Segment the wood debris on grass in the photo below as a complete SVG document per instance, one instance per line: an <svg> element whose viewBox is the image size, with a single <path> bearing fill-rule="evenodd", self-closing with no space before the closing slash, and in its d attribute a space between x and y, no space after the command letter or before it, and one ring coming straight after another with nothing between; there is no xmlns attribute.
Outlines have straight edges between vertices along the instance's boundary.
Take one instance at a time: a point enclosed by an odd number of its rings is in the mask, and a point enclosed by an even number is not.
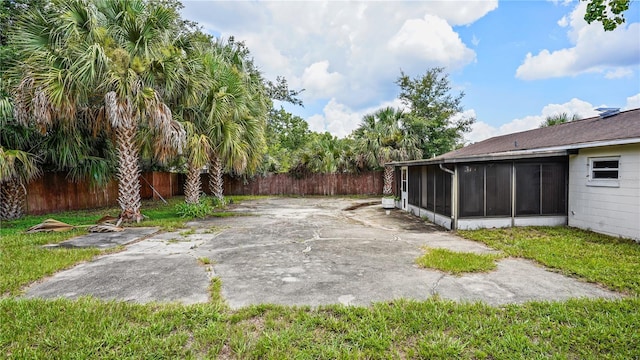
<svg viewBox="0 0 640 360"><path fill-rule="evenodd" d="M99 223L96 225L82 225L76 226L72 225L53 219L45 219L42 223L35 225L31 227L24 232L28 233L49 232L58 232L69 231L76 228L82 228L86 227L89 232L105 233L106 232L119 232L124 231L124 228L110 223L106 221L102 222L104 218L99 220Z"/></svg>

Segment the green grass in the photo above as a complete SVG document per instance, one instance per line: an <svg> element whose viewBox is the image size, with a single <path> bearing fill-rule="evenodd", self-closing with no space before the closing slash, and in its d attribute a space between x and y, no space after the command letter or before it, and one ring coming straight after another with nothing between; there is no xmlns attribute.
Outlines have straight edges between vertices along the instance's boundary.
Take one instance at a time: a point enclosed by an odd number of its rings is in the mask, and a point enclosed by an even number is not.
<svg viewBox="0 0 640 360"><path fill-rule="evenodd" d="M415 261L420 267L437 269L451 274L458 275L465 273L480 272L487 272L496 269L496 260L503 256L495 254L480 254L456 252L447 249L422 247L426 252Z"/></svg>
<svg viewBox="0 0 640 360"><path fill-rule="evenodd" d="M640 245L631 240L616 238L588 231L564 227L530 227L526 228L489 229L470 231L461 231L457 233L467 238L483 242L510 255L531 259L565 274L579 277L588 281L604 285L614 290L623 291L636 296L640 295Z"/></svg>
<svg viewBox="0 0 640 360"><path fill-rule="evenodd" d="M117 207L65 212L53 214L34 216L27 216L18 220L0 222L0 296L8 294L14 295L19 294L22 288L32 282L74 265L79 262L89 260L95 256L106 252L97 249L59 248L50 249L42 248L42 245L58 243L75 236L85 234L87 230L79 229L61 233L47 233L25 234L24 231L48 218L53 218L71 225L87 225L94 224L97 220L106 215L117 216L120 211ZM145 216L145 220L138 224L127 224L127 226L156 226L166 231L172 231L183 228L190 219L180 218L175 212L175 205L184 201L184 197L175 197L168 200L168 204L158 201L143 201L142 212ZM221 213L216 216L232 216L234 213ZM234 201L239 202L246 197L237 197ZM187 229L183 234L187 235L194 232Z"/></svg>
<svg viewBox="0 0 640 360"><path fill-rule="evenodd" d="M34 281L80 262L90 259L103 251L96 249L79 249L61 248L45 249L41 245L57 243L87 232L83 229L75 229L68 232L54 233L45 233L25 234L24 230L43 221L48 218L53 218L72 225L82 225L94 223L100 217L91 212L83 213L74 212L42 216L29 216L19 220L11 221L1 221L0 226L0 295L7 294L20 294L20 288Z"/></svg>
<svg viewBox="0 0 640 360"><path fill-rule="evenodd" d="M221 279L213 278L210 283L210 303L185 306L177 304L134 304L123 302L105 302L90 298L75 300L21 299L9 296L0 299L0 358L90 358L113 359L129 358L334 359L384 359L407 358L442 359L454 358L469 359L619 359L640 358L640 296L617 300L579 299L560 302L536 302L498 307L475 303L458 303L435 298L422 302L402 300L374 304L368 307L321 306L317 308L262 305L230 310L223 300ZM639 245L628 241L567 228L504 229L459 232L466 237L479 239L510 255L528 257L564 272L638 295ZM59 242L84 230L62 233L25 235L23 230L50 217L75 225L92 223L109 209L26 218L19 221L3 222L0 231L0 293L17 294L22 286L76 262L88 259L97 254L97 250L67 249L44 249L39 245ZM154 222L164 219L173 224L177 216L168 210L172 205L147 204L143 211ZM449 262L458 254L440 256Z"/></svg>
<svg viewBox="0 0 640 360"><path fill-rule="evenodd" d="M337 358L366 359L424 358L429 359L533 359L537 358L576 359L627 359L640 357L640 333L636 330L640 322L640 299L610 301L596 300L574 300L558 303L531 303L497 308L486 305L437 300L418 302L401 300L364 307L327 306L316 308L266 305L246 307L236 311L227 310L218 303L184 306L173 304L138 305L122 302L106 302L85 298L74 301L7 298L0 300L0 353L12 358L98 358L105 359L142 358L329 359Z"/></svg>

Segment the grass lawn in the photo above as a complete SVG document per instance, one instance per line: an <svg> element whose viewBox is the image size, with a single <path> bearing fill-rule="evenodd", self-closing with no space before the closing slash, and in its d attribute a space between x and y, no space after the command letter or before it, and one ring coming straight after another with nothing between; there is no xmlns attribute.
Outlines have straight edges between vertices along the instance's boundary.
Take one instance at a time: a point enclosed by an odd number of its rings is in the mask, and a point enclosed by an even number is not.
<svg viewBox="0 0 640 360"><path fill-rule="evenodd" d="M427 268L432 268L456 275L460 275L464 273L477 272L487 272L496 269L496 260L504 256L493 254L479 254L460 252L455 252L447 249L422 247L426 252L415 261L420 267Z"/></svg>
<svg viewBox="0 0 640 360"><path fill-rule="evenodd" d="M502 251L512 256L531 259L566 274L604 285L614 290L625 292L636 296L640 295L640 244L631 240L616 238L588 231L564 227L526 227L522 228L489 229L470 231L458 231L458 234L466 238L483 242L491 247Z"/></svg>
<svg viewBox="0 0 640 360"><path fill-rule="evenodd" d="M561 302L541 302L495 307L477 303L457 303L436 298L423 302L401 300L374 304L369 307L326 306L317 308L264 305L231 310L224 305L219 278L211 280L211 303L185 306L177 304L133 304L122 302L105 302L90 298L75 300L20 299L13 296L27 283L95 255L97 251L73 249L41 249L40 244L57 242L79 233L24 235L24 229L49 217L73 224L90 223L105 214L104 210L37 217L2 224L0 244L0 284L5 295L0 301L0 358L192 358L273 359L291 358L310 359L358 358L377 359L415 358L432 359L529 359L544 358L567 359L619 359L640 358L640 300L636 278L626 275L640 263L639 245L612 238L575 230L539 228L459 232L466 237L477 238L510 255L527 257L543 262L555 257L568 260L551 265L561 271L637 295L619 300L595 300L579 299ZM170 229L182 226L185 220L177 217L168 206L160 205L151 209L147 203L143 211L150 219L142 225L156 224ZM608 274L604 277L579 270L596 266ZM201 257L202 264L211 260Z"/></svg>

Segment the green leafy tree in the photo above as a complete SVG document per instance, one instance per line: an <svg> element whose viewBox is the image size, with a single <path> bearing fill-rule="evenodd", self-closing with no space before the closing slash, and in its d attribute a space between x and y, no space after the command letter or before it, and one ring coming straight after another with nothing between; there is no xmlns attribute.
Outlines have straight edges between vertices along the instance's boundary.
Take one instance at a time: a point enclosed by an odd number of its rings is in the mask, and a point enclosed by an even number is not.
<svg viewBox="0 0 640 360"><path fill-rule="evenodd" d="M210 85L201 104L201 111L206 114L207 134L212 141L209 172L209 186L213 196L219 199L223 199L223 177L225 170L239 174L255 171L263 157L266 147L265 137L266 117L271 104L262 77L253 64L243 43L237 43L231 40L224 42L218 42L205 64L207 79Z"/></svg>
<svg viewBox="0 0 640 360"><path fill-rule="evenodd" d="M307 145L311 137L311 132L308 127L308 123L300 117L293 115L282 108L278 110L272 109L269 113L266 130L267 152L261 168L263 173L270 172L288 172L295 160L296 154Z"/></svg>
<svg viewBox="0 0 640 360"><path fill-rule="evenodd" d="M346 171L344 165L345 147L343 144L343 139L339 139L328 132L322 133L314 133L310 135L309 141L305 147L301 150L297 157L296 164L290 171L294 176L301 177L311 173L325 173L327 174Z"/></svg>
<svg viewBox="0 0 640 360"><path fill-rule="evenodd" d="M10 30L14 27L17 19L26 11L43 7L46 2L35 0L0 0L0 140L0 219L15 219L23 216L26 197L26 186L29 181L39 175L41 158L34 151L34 143L38 137L32 130L17 123L13 117L13 101L10 90L14 80L11 76L11 67L18 63L18 55L15 48L9 41Z"/></svg>
<svg viewBox="0 0 640 360"><path fill-rule="evenodd" d="M184 131L178 122L173 120L171 111L164 101L168 94L182 92L186 85L182 64L182 53L173 45L180 23L177 11L154 2L107 0L99 2L84 0L62 0L51 3L39 11L30 11L16 22L15 38L13 42L22 60L19 70L21 80L14 95L16 119L25 124L33 122L44 134L56 124L60 124L71 130L82 121L112 132L115 140L118 160L117 176L121 211L120 220L141 221L139 149L138 134L141 129L149 129L148 133L155 136L156 157L163 158L182 148L184 141Z"/></svg>
<svg viewBox="0 0 640 360"><path fill-rule="evenodd" d="M465 93L451 94L451 87L448 75L442 67L428 69L425 74L415 78L411 78L403 72L395 83L401 88L399 97L409 109L404 121L409 132L418 137L423 158L428 158L442 154L454 149L462 142L463 134L468 131L475 118L462 116L463 109L461 101Z"/></svg>
<svg viewBox="0 0 640 360"><path fill-rule="evenodd" d="M16 219L24 216L24 205L26 197L26 186L29 181L39 175L41 171L39 165L40 159L37 155L30 151L36 135L33 131L18 124L13 121L13 105L9 95L0 82L0 126L1 130L0 135L0 219Z"/></svg>
<svg viewBox="0 0 640 360"><path fill-rule="evenodd" d="M359 127L354 131L353 136L358 141L360 153L364 155L367 162L370 166L384 169L383 195L392 195L393 167L385 164L393 161L412 160L421 158L422 152L419 139L407 125L407 117L402 111L387 107L370 114L365 115Z"/></svg>
<svg viewBox="0 0 640 360"><path fill-rule="evenodd" d="M545 120L540 126L541 127L539 128L552 126L578 120L580 119L580 116L576 114L569 115L569 114L562 112L564 113L556 114L551 116L547 116Z"/></svg>
<svg viewBox="0 0 640 360"><path fill-rule="evenodd" d="M590 24L595 21L601 22L605 31L612 31L625 22L624 14L629 8L630 0L581 0L588 2L584 19Z"/></svg>

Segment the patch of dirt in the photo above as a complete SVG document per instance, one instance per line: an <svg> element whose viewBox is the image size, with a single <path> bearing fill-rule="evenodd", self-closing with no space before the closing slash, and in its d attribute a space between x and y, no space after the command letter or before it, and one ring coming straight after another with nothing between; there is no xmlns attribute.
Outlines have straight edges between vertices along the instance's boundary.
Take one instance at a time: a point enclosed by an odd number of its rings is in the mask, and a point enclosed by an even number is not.
<svg viewBox="0 0 640 360"><path fill-rule="evenodd" d="M363 203L355 204L344 209L342 210L345 211L352 211L360 208L369 206L378 205L380 204L380 201L370 201L372 202L367 202Z"/></svg>

